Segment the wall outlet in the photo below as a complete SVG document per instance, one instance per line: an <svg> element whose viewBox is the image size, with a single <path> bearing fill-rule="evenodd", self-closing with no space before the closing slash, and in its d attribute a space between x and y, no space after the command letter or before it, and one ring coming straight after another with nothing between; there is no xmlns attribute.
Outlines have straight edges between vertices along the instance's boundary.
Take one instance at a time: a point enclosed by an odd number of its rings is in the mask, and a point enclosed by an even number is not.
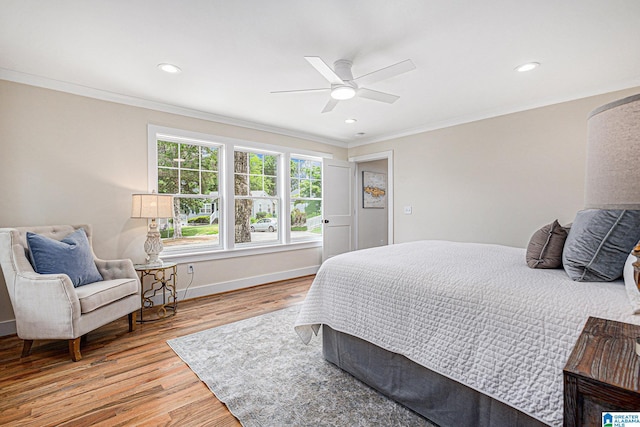
<svg viewBox="0 0 640 427"><path fill-rule="evenodd" d="M404 214L410 215L411 213L412 215L412 206L404 206Z"/></svg>
<svg viewBox="0 0 640 427"><path fill-rule="evenodd" d="M189 264L187 268L188 272L188 274L193 274L194 272L194 266L191 264Z"/></svg>

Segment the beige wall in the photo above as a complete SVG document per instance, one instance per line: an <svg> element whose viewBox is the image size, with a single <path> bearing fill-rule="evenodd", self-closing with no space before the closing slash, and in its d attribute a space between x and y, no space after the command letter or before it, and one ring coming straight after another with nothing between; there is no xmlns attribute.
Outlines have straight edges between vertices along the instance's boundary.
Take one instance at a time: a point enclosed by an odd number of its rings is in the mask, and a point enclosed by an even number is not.
<svg viewBox="0 0 640 427"><path fill-rule="evenodd" d="M535 229L557 218L563 225L569 223L583 206L587 127L586 120L589 112L607 102L640 92L637 88L554 105L349 149L349 157L391 150L394 152L394 237L396 243L422 239L441 239L458 241L485 242L524 247ZM403 206L413 206L412 215L403 215Z"/></svg>
<svg viewBox="0 0 640 427"><path fill-rule="evenodd" d="M0 183L1 187L0 227L35 225L89 223L94 227L94 248L98 256L107 259L125 257L140 263L144 257L143 247L146 231L146 221L130 219L131 193L147 190L147 125L152 124L278 145L331 153L338 159L346 159L346 149L285 136L78 96L0 80ZM319 265L321 261L320 248L298 250L293 257L290 252L194 263L196 273L191 289L206 285L280 273ZM14 319L3 278L0 278L0 322ZM185 266L180 266L178 288L184 288L188 282Z"/></svg>

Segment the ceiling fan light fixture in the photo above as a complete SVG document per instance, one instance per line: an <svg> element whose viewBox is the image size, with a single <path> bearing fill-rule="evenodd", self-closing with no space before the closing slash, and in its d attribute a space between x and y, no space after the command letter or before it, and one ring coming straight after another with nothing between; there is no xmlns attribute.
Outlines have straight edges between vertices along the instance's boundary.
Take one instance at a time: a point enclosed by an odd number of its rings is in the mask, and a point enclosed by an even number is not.
<svg viewBox="0 0 640 427"><path fill-rule="evenodd" d="M352 61L343 59L335 60L333 70L322 58L315 56L304 56L305 60L326 80L330 83L330 87L297 90L275 91L270 93L292 93L326 91L330 91L330 98L321 112L326 113L331 112L341 100L347 100L356 96L388 104L392 104L401 97L394 95L369 89L364 86L397 76L416 69L414 63L409 59L369 73L354 79L351 71Z"/></svg>
<svg viewBox="0 0 640 427"><path fill-rule="evenodd" d="M346 85L339 85L332 88L331 93L331 98L338 100L346 100L350 99L354 97L356 92L354 88L350 86Z"/></svg>

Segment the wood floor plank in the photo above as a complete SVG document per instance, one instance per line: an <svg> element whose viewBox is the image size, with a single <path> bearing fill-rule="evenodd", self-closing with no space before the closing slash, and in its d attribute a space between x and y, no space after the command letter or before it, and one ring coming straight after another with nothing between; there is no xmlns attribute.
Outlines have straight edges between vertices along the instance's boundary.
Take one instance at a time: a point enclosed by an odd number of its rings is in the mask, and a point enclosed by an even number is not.
<svg viewBox="0 0 640 427"><path fill-rule="evenodd" d="M90 333L81 348L83 359L78 362L71 362L66 341L35 341L30 356L21 359L22 341L15 336L0 337L0 425L23 426L121 426L135 425L156 426L209 426L236 427L240 425L227 409L172 350L165 342L171 339L302 303L314 276L307 276L302 278L289 280L226 293L179 302L177 315L157 322L140 324L133 333L128 333L128 324L126 316Z"/></svg>

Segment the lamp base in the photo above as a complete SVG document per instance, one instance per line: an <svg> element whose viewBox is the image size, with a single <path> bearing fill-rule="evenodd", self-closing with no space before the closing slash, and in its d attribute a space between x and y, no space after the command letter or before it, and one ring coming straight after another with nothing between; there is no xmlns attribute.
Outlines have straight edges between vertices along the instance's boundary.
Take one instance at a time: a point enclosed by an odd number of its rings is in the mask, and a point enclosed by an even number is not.
<svg viewBox="0 0 640 427"><path fill-rule="evenodd" d="M162 266L163 264L162 260L159 257L159 253L161 253L163 249L163 245L160 238L160 234L157 230L157 224L153 218L147 234L147 238L144 244L144 249L147 254L146 261L146 265L151 266Z"/></svg>
<svg viewBox="0 0 640 427"><path fill-rule="evenodd" d="M152 261L147 257L144 265L147 267L162 267L164 264L162 260L160 259L159 259L156 261Z"/></svg>

